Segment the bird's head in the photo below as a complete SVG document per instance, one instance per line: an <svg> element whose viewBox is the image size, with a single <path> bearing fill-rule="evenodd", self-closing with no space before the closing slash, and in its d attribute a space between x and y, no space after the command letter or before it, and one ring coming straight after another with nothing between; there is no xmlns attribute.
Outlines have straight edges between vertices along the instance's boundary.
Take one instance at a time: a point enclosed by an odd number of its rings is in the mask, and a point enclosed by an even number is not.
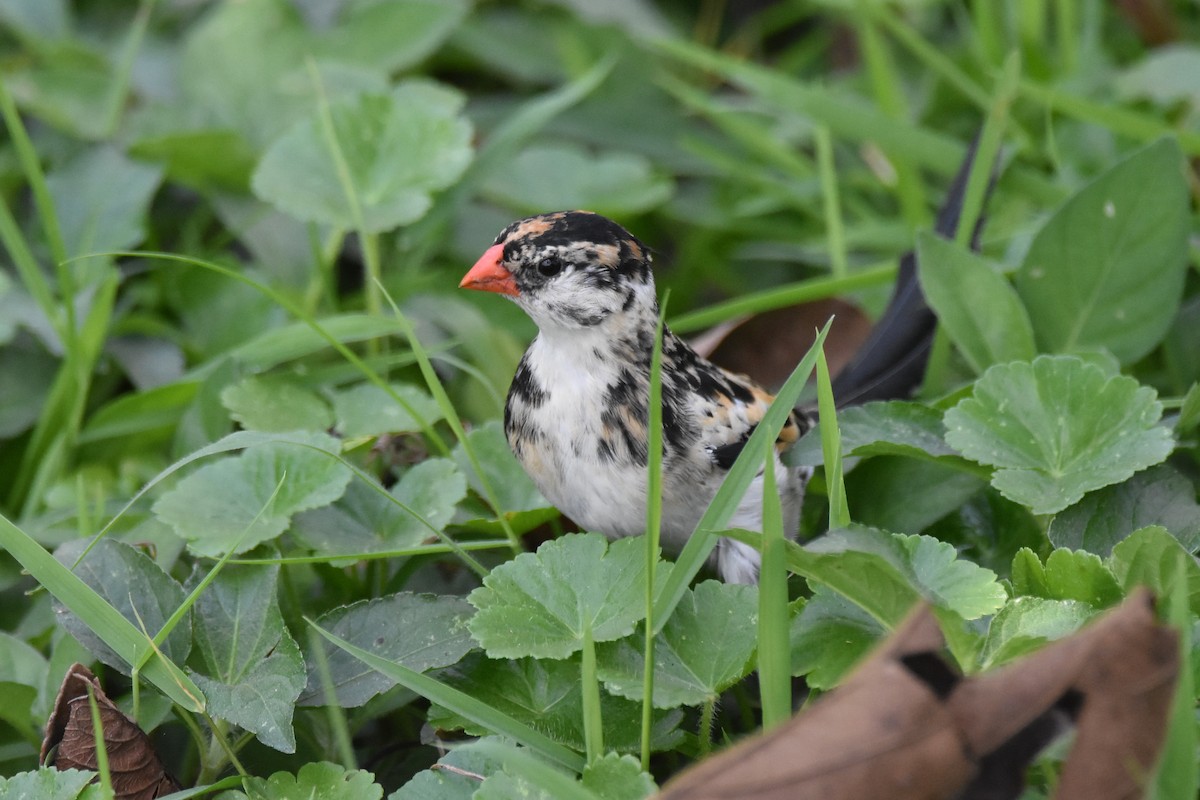
<svg viewBox="0 0 1200 800"><path fill-rule="evenodd" d="M582 211L565 211L530 217L508 225L461 281L460 287L494 292L512 297L542 330L595 328L623 315L655 313L654 285L650 267L651 257L646 247L620 225L598 214Z"/></svg>

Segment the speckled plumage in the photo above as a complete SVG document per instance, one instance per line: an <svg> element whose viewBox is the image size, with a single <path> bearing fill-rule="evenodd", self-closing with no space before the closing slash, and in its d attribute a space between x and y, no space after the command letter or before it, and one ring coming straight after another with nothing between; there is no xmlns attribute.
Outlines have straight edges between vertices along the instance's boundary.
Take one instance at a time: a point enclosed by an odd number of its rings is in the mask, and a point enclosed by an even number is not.
<svg viewBox="0 0 1200 800"><path fill-rule="evenodd" d="M463 281L463 286L507 293L536 323L540 331L522 358L507 397L505 431L514 454L548 500L583 527L617 537L642 534L646 517L647 403L651 356L658 311L648 249L619 225L594 213L570 211L532 217L509 225ZM672 551L682 547L773 398L751 381L712 365L667 329L663 345L663 546ZM754 548L723 538L714 554L717 570L727 582L756 582L760 556ZM777 463L776 473L788 534L795 535L807 471ZM763 481L760 474L748 490L730 523L731 527L760 529ZM797 439L807 422L792 414L776 442L779 453Z"/></svg>

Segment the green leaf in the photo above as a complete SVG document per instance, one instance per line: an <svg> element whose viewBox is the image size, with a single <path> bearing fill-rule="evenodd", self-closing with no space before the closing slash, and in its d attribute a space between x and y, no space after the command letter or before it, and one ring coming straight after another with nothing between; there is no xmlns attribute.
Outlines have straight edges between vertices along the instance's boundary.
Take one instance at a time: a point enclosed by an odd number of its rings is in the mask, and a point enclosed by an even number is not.
<svg viewBox="0 0 1200 800"><path fill-rule="evenodd" d="M371 437L389 433L419 432L424 427L414 416L380 387L364 383L334 394L334 407L338 431L347 438ZM397 383L390 386L427 425L443 418L438 405L429 394L415 385Z"/></svg>
<svg viewBox="0 0 1200 800"><path fill-rule="evenodd" d="M154 637L185 600L184 589L145 553L129 545L109 539L101 539L72 571L84 582L134 626L145 631L149 637ZM99 633L56 601L56 612L64 627L99 660L125 674L130 674L130 664L107 645ZM172 661L180 664L186 659L191 648L191 617L186 615L158 648ZM54 556L69 568L89 544L86 540L76 540L60 546Z"/></svg>
<svg viewBox="0 0 1200 800"><path fill-rule="evenodd" d="M1014 289L993 264L958 244L927 232L921 232L917 239L919 278L925 296L953 342L977 374L995 364L1018 360L1031 360L1036 354L1033 332L1029 318Z"/></svg>
<svg viewBox="0 0 1200 800"><path fill-rule="evenodd" d="M1037 555L1027 548L1022 548L1014 559L1012 570L1012 583L1015 594L1059 600L1073 600L1086 603L1098 610L1117 604L1125 595L1113 574L1097 555L1085 551L1060 548L1053 551L1043 566Z"/></svg>
<svg viewBox="0 0 1200 800"><path fill-rule="evenodd" d="M304 663L297 646L284 624L276 593L279 566L229 565L221 571L200 596L194 608L196 643L205 667L204 672L192 676L208 697L210 713L254 733L263 744L287 753L295 752L295 737L292 722L294 704L304 686ZM190 583L197 584L202 576L196 571Z"/></svg>
<svg viewBox="0 0 1200 800"><path fill-rule="evenodd" d="M472 634L492 658L566 658L581 649L586 628L596 642L607 642L630 635L645 612L643 586L645 580L644 545L640 537L623 538L610 544L601 534L571 534L545 543L534 553L524 553L494 569L484 580L484 586L473 591L467 599L478 611L468 624Z"/></svg>
<svg viewBox="0 0 1200 800"><path fill-rule="evenodd" d="M480 654L471 654L441 676L451 685L574 750L582 751L585 745L583 723L579 657L561 660L524 658L501 660L489 659ZM601 692L603 739L606 747L621 752L636 753L640 750L641 704ZM653 713L652 748L656 751L674 748L684 735L677 729L684 716L680 710L658 710ZM475 736L492 731L436 704L430 708L427 723L443 729L461 729Z"/></svg>
<svg viewBox="0 0 1200 800"><path fill-rule="evenodd" d="M373 774L364 770L347 770L342 766L328 762L310 762L301 767L296 775L285 772L276 772L266 779L248 776L244 781L248 797L252 800L297 800L304 798L311 800L381 800L383 793L382 787L375 783Z"/></svg>
<svg viewBox="0 0 1200 800"><path fill-rule="evenodd" d="M0 438L12 438L32 427L41 415L53 386L58 369L58 362L31 337L17 336L16 341L0 348L0 386L4 386L0 408Z"/></svg>
<svg viewBox="0 0 1200 800"><path fill-rule="evenodd" d="M488 482L494 488L500 508L518 533L525 531L559 515L558 511L544 498L512 454L505 437L501 423L494 421L472 429L466 436L475 452ZM452 457L467 476L470 488L477 494L483 496L483 487L470 462L463 445L459 443L452 452ZM487 510L478 507L478 513L464 522L469 528L483 532L500 532L500 527L486 518Z"/></svg>
<svg viewBox="0 0 1200 800"><path fill-rule="evenodd" d="M1194 108L1200 104L1200 49L1194 44L1180 42L1156 47L1117 77L1114 88L1123 99L1144 98L1165 105L1183 101L1190 102Z"/></svg>
<svg viewBox="0 0 1200 800"><path fill-rule="evenodd" d="M793 621L790 634L793 675L804 676L808 686L821 690L831 689L886 635L887 630L868 613L839 594L819 585L814 590L813 595Z"/></svg>
<svg viewBox="0 0 1200 800"><path fill-rule="evenodd" d="M497 774L503 767L502 760L479 749L472 743L455 748L437 761L437 768L424 770L418 773L402 787L390 795L388 800L470 800L480 785L479 779L473 776ZM492 741L486 738L479 741Z"/></svg>
<svg viewBox="0 0 1200 800"><path fill-rule="evenodd" d="M367 94L331 107L332 133L341 157L336 159L318 116L303 120L274 142L260 161L251 182L255 195L300 219L352 231L362 225L362 233L379 233L421 218L432 205L431 192L446 188L460 176L471 159L471 125L461 114L463 99L455 91L430 81L412 79L400 84L389 95Z"/></svg>
<svg viewBox="0 0 1200 800"><path fill-rule="evenodd" d="M988 668L1000 665L1039 648L1045 643L1065 637L1082 627L1098 611L1088 604L1072 600L1052 600L1036 597L1017 597L1008 602L992 620L985 639L980 659L981 668Z"/></svg>
<svg viewBox="0 0 1200 800"><path fill-rule="evenodd" d="M1180 300L1187 260L1189 219L1187 186L1180 147L1174 139L1162 139L1130 155L1072 196L1039 230L1017 275L1016 287L1029 313L1041 351L1069 352L1081 349L1107 348L1125 365L1135 361L1155 347L1169 327Z"/></svg>
<svg viewBox="0 0 1200 800"><path fill-rule="evenodd" d="M657 638L655 646L654 706L660 709L716 701L722 691L747 674L751 667L750 658L756 646L757 601L755 587L706 581L687 592ZM634 636L598 646L598 675L612 694L639 701L643 698L644 636L640 631Z"/></svg>
<svg viewBox="0 0 1200 800"><path fill-rule="evenodd" d="M348 642L388 660L401 664L417 672L454 665L476 646L465 626L472 612L471 607L461 598L403 592L352 604L329 612L317 620L320 626ZM338 705L345 707L361 706L374 696L393 687L396 682L331 643L325 643L326 658ZM307 705L325 705L334 700L326 697L315 657L309 656L308 661L308 687L300 701Z"/></svg>
<svg viewBox="0 0 1200 800"><path fill-rule="evenodd" d="M381 552L415 546L437 531L442 530L452 517L457 505L466 495L466 478L451 460L438 458L429 458L409 468L389 491L357 479L352 481L341 498L331 505L303 513L295 517L290 534L318 553L330 555ZM422 516L425 523L387 498L388 494Z"/></svg>
<svg viewBox="0 0 1200 800"><path fill-rule="evenodd" d="M642 800L650 796L657 788L651 776L643 772L637 759L632 756L615 753L608 753L586 767L581 778L583 786L591 789L600 800Z"/></svg>
<svg viewBox="0 0 1200 800"><path fill-rule="evenodd" d="M84 152L47 176L46 182L53 199L67 253L72 256L90 253L128 249L140 243L145 235L146 216L151 198L158 188L162 174L161 169L130 160L118 151L109 147L98 147Z"/></svg>
<svg viewBox="0 0 1200 800"><path fill-rule="evenodd" d="M803 550L820 559L802 574L834 589L869 611L876 599L866 600L872 593L871 584L882 590L882 574L891 573L891 582L899 579L937 606L954 612L968 620L994 613L1004 602L1006 595L993 572L958 558L953 546L928 536L895 534L855 526L833 532L808 544ZM893 606L885 617L872 612L877 619L888 624L897 623L911 606L910 602Z"/></svg>
<svg viewBox="0 0 1200 800"><path fill-rule="evenodd" d="M1057 514L1051 522L1048 531L1049 538L1056 546L1087 550L1101 556L1108 556L1115 545L1135 531L1146 526L1157 525L1164 527L1176 537L1187 551L1193 551L1200 547L1200 507L1195 500L1195 489L1189 480L1169 465L1161 464L1134 475L1124 482L1089 493L1082 500Z"/></svg>
<svg viewBox="0 0 1200 800"><path fill-rule="evenodd" d="M670 178L656 171L648 160L639 155L616 152L591 153L578 146L569 144L540 144L528 147L488 176L482 190L490 199L524 213L535 213L547 209L582 208L617 217L644 212L665 202L670 197L673 188Z"/></svg>
<svg viewBox="0 0 1200 800"><path fill-rule="evenodd" d="M1116 545L1109 560L1109 565L1117 579L1127 592L1140 585L1148 586L1157 596L1168 596L1173 590L1172 581L1176 579L1175 570L1176 561L1181 557L1186 567L1183 577L1187 583L1188 601L1193 614L1200 614L1200 563L1183 549L1176 538L1160 526L1147 526L1136 531Z"/></svg>
<svg viewBox="0 0 1200 800"><path fill-rule="evenodd" d="M946 461L928 461L899 456L880 456L860 464L846 477L848 497L858 523L895 532L918 533L959 507L986 486L984 479Z"/></svg>
<svg viewBox="0 0 1200 800"><path fill-rule="evenodd" d="M96 800L104 796L97 788L87 786L97 777L95 772L70 769L61 771L44 765L37 770L20 773L7 777L0 776L0 800Z"/></svg>
<svg viewBox="0 0 1200 800"><path fill-rule="evenodd" d="M1184 397L1176 426L1176 431L1178 435L1188 434L1200 426L1200 382L1194 382L1189 389Z"/></svg>
<svg viewBox="0 0 1200 800"><path fill-rule="evenodd" d="M228 551L241 553L277 536L287 528L293 514L328 504L341 496L351 477L350 471L334 457L340 446L338 441L325 434L296 434L290 441L276 441L250 446L240 455L218 459L190 474L153 504L154 513L188 543L191 550L199 555L217 557Z"/></svg>
<svg viewBox="0 0 1200 800"><path fill-rule="evenodd" d="M327 404L315 393L292 381L251 376L221 390L221 402L231 413L232 418L247 429L271 432L283 432L297 430L326 430L333 425L333 416Z"/></svg>
<svg viewBox="0 0 1200 800"><path fill-rule="evenodd" d="M945 428L941 413L926 404L898 401L873 402L839 411L838 417L844 449L848 455L858 456L877 455L901 455L923 457L956 456L956 452L944 442Z"/></svg>
<svg viewBox="0 0 1200 800"><path fill-rule="evenodd" d="M43 719L35 719L34 704L49 672L49 664L42 654L21 639L7 633L0 632L0 719L12 726L20 735L29 740L37 741Z"/></svg>
<svg viewBox="0 0 1200 800"><path fill-rule="evenodd" d="M350 61L391 73L410 67L433 53L466 16L472 4L466 0L390 0L390 2L354 2L343 4L339 24L326 32L318 40L317 51L329 58Z"/></svg>
<svg viewBox="0 0 1200 800"><path fill-rule="evenodd" d="M1166 459L1174 445L1169 430L1156 425L1163 410L1153 390L1126 376L1109 376L1100 368L1070 356L1040 356L1031 363L1022 362L993 366L975 383L974 394L946 412L947 442L972 460L998 467L991 484L1008 498L1030 507L1036 513L1055 513L1078 501L1086 492L1124 480L1136 472Z"/></svg>

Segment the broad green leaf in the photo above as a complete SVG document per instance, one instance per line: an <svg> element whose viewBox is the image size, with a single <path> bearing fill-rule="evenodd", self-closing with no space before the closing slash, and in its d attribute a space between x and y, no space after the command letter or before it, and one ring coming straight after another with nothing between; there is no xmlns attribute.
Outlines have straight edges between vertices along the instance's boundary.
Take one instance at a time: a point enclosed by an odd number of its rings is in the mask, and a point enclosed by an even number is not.
<svg viewBox="0 0 1200 800"><path fill-rule="evenodd" d="M0 4L0 19L15 32L23 36L41 40L47 43L65 39L69 37L71 17L66 0L6 0Z"/></svg>
<svg viewBox="0 0 1200 800"><path fill-rule="evenodd" d="M228 565L200 596L194 608L196 644L204 665L203 673L193 673L193 678L208 697L210 713L254 733L263 744L287 753L295 752L295 737L292 725L294 704L304 686L304 663L297 646L284 624L276 593L279 566ZM198 583L202 575L196 571L191 583Z"/></svg>
<svg viewBox="0 0 1200 800"><path fill-rule="evenodd" d="M333 402L338 431L346 438L368 437L391 433L418 432L423 427L417 419L380 387L365 383L335 393ZM431 424L442 418L438 404L427 392L412 384L397 383L390 386L426 424Z"/></svg>
<svg viewBox="0 0 1200 800"><path fill-rule="evenodd" d="M1113 574L1097 555L1083 550L1056 549L1048 557L1044 566L1032 550L1022 548L1014 560L1012 570L1012 586L1015 594L1058 600L1073 600L1085 603L1097 609L1101 609L1117 604L1125 595Z"/></svg>
<svg viewBox="0 0 1200 800"><path fill-rule="evenodd" d="M451 685L542 733L553 740L579 751L585 749L579 657L557 660L527 658L496 660L472 653L441 676ZM621 752L636 753L640 747L641 704L601 692L604 743L607 748ZM683 734L677 727L684 717L680 710L655 710L652 731L653 750L671 749L682 740ZM461 729L472 735L488 734L488 729L434 704L428 714L428 723L442 729Z"/></svg>
<svg viewBox="0 0 1200 800"><path fill-rule="evenodd" d="M616 753L609 753L585 767L581 780L583 786L591 789L600 800L642 800L650 796L657 788L651 776L643 772L637 759L630 755L623 755Z"/></svg>
<svg viewBox="0 0 1200 800"><path fill-rule="evenodd" d="M438 768L424 770L418 773L403 786L389 796L387 800L470 800L481 783L475 775L488 775L500 772L503 766L502 760L482 751L472 743L456 747L437 761ZM480 741L491 741L486 738Z"/></svg>
<svg viewBox="0 0 1200 800"><path fill-rule="evenodd" d="M940 413L926 404L898 401L873 402L839 411L838 418L844 450L849 455L859 456L892 454L921 457L956 456L956 452L944 442L945 427Z"/></svg>
<svg viewBox="0 0 1200 800"><path fill-rule="evenodd" d="M18 637L0 631L0 718L27 740L37 740L43 719L35 719L34 704L49 672L49 664L42 654Z"/></svg>
<svg viewBox="0 0 1200 800"><path fill-rule="evenodd" d="M1196 503L1195 489L1191 481L1167 464L1161 464L1134 475L1124 482L1089 493L1080 501L1057 514L1051 522L1048 531L1049 538L1056 546L1086 550L1101 556L1108 556L1115 545L1135 531L1146 526L1157 525L1164 527L1176 537L1187 551L1193 551L1200 547L1200 505Z"/></svg>
<svg viewBox="0 0 1200 800"><path fill-rule="evenodd" d="M1033 332L1028 315L1011 285L996 267L983 258L959 245L934 234L923 232L917 238L919 277L925 295L951 339L977 374L995 364L1018 360L1031 360L1036 354Z"/></svg>
<svg viewBox="0 0 1200 800"><path fill-rule="evenodd" d="M933 461L897 456L879 456L860 464L845 477L850 507L856 521L869 526L902 533L918 533L961 506L987 484L983 478L944 461Z"/></svg>
<svg viewBox="0 0 1200 800"><path fill-rule="evenodd" d="M348 770L339 765L324 761L308 763L302 766L295 775L285 772L276 772L267 779L255 777L247 777L244 782L250 800L351 800L381 800L384 789L374 782L374 775L364 770Z"/></svg>
<svg viewBox="0 0 1200 800"><path fill-rule="evenodd" d="M72 571L134 626L145 631L149 637L154 637L185 600L184 589L145 553L129 545L106 538L99 541ZM102 636L72 612L56 602L56 612L64 627L99 660L125 674L130 674L130 664L105 643ZM158 648L172 661L181 665L191 649L191 622L189 613ZM55 553L55 557L67 567L71 567L87 545L87 540L76 540L62 545Z"/></svg>
<svg viewBox="0 0 1200 800"><path fill-rule="evenodd" d="M1069 352L1081 349L1107 348L1125 365L1135 361L1155 347L1170 325L1180 300L1187 260L1189 220L1187 184L1179 145L1172 139L1162 139L1132 154L1076 193L1046 223L1034 238L1015 282L1030 317L1041 351Z"/></svg>
<svg viewBox="0 0 1200 800"><path fill-rule="evenodd" d="M508 518L514 529L521 533L560 515L544 498L512 454L500 423L494 421L468 431L467 437L477 456L488 481L495 491L501 510ZM486 516L489 512L481 506L476 506L472 515L472 508L464 508L467 518L463 523L473 530L500 533L500 527ZM466 475L471 489L482 497L482 485L471 464L461 442L453 450L452 457Z"/></svg>
<svg viewBox="0 0 1200 800"><path fill-rule="evenodd" d="M320 626L341 638L390 661L400 663L417 672L453 665L476 646L465 627L472 608L461 598L403 592L384 597L366 600L328 612L317 621ZM361 706L374 696L393 687L395 682L331 643L325 643L326 658L338 705L345 707ZM325 705L335 700L326 696L317 667L317 659L311 654L308 659L308 687L301 699L305 705Z"/></svg>
<svg viewBox="0 0 1200 800"><path fill-rule="evenodd" d="M333 416L327 403L315 393L292 381L251 376L221 391L221 402L230 412L233 419L247 429L271 432L283 432L297 430L326 430L333 425Z"/></svg>
<svg viewBox="0 0 1200 800"><path fill-rule="evenodd" d="M484 586L473 591L467 599L478 611L468 624L471 633L492 658L518 658L524 656L563 659L580 650L586 628L595 642L611 641L630 635L645 612L643 585L645 581L644 544L640 538L626 538L609 543L601 534L571 534L543 544L536 553L524 553L492 570L484 580Z"/></svg>
<svg viewBox="0 0 1200 800"><path fill-rule="evenodd" d="M1040 356L1033 361L992 366L975 384L974 394L946 412L947 442L971 459L997 468L991 484L1008 498L1027 506L1036 513L1055 513L1078 501L1086 492L1125 480L1136 472L1164 460L1174 447L1169 429L1156 425L1163 411L1152 390L1125 376L1108 376L1101 368L1069 356Z"/></svg>
<svg viewBox="0 0 1200 800"><path fill-rule="evenodd" d="M1187 596L1193 614L1200 614L1200 563L1183 549L1176 538L1160 526L1147 526L1136 531L1116 545L1108 562L1113 573L1127 592L1140 585L1148 586L1158 596L1165 596L1174 590L1170 582L1176 579L1175 566L1181 556L1186 568L1183 576L1187 584Z"/></svg>
<svg viewBox="0 0 1200 800"><path fill-rule="evenodd" d="M471 159L471 125L461 114L462 98L455 91L432 82L412 79L396 87L389 95L367 94L331 107L332 133L326 133L318 116L301 121L270 146L254 173L252 185L256 195L297 218L351 231L362 227L362 233L377 233L419 220L432 205L431 193L451 185L462 173ZM335 138L341 158L334 158L327 135Z"/></svg>
<svg viewBox="0 0 1200 800"><path fill-rule="evenodd" d="M810 599L793 621L790 637L793 674L805 677L806 683L812 688L826 690L835 687L855 664L863 658L875 644L887 634L887 630L869 614L839 594L819 585Z"/></svg>
<svg viewBox="0 0 1200 800"><path fill-rule="evenodd" d="M44 408L58 371L58 362L31 337L20 335L15 341L0 348L0 438L12 438L30 428L36 423Z"/></svg>
<svg viewBox="0 0 1200 800"><path fill-rule="evenodd" d="M466 478L449 459L429 458L409 468L389 491L356 479L349 484L344 495L331 505L296 515L290 534L317 552L330 555L389 551L415 546L446 526L458 504L466 496ZM389 494L423 517L424 522L380 493Z"/></svg>
<svg viewBox="0 0 1200 800"><path fill-rule="evenodd" d="M984 669L1000 665L1039 648L1046 643L1072 634L1097 613L1096 609L1085 603L1072 600L1053 600L1036 597L1018 597L1009 601L991 621L980 658L980 664Z"/></svg>
<svg viewBox="0 0 1200 800"><path fill-rule="evenodd" d="M240 553L277 536L286 529L293 514L330 503L340 497L351 477L350 471L334 457L340 447L338 441L324 434L297 434L291 442L278 441L250 446L241 455L221 458L201 467L160 498L153 506L154 513L188 543L190 549L200 555L217 557L228 551Z"/></svg>
<svg viewBox="0 0 1200 800"><path fill-rule="evenodd" d="M615 152L590 153L578 146L566 144L532 145L502 165L487 178L482 190L488 197L521 213L535 213L546 209L583 208L618 217L646 211L668 200L673 188L670 178L656 171L650 162L640 155Z"/></svg>
<svg viewBox="0 0 1200 800"><path fill-rule="evenodd" d="M1164 105L1182 101L1189 102L1193 108L1200 107L1200 48L1193 43L1180 42L1156 47L1117 77L1114 88L1122 98L1145 98Z"/></svg>
<svg viewBox="0 0 1200 800"><path fill-rule="evenodd" d="M27 534L0 513L0 546L16 559L27 572L59 602L77 616L128 664L139 663L151 652L151 644L146 635L75 574L57 560ZM203 694L173 661L154 655L144 665L141 675L179 706L189 711L201 711L205 708ZM61 639L52 652L52 658L67 656L62 664L55 663L63 672L82 655L78 646L65 645ZM44 695L53 696L56 687L47 685Z"/></svg>
<svg viewBox="0 0 1200 800"><path fill-rule="evenodd" d="M44 766L34 771L23 772L7 777L0 776L0 800L100 800L106 796L99 785L88 785L97 777L95 772L70 769L61 771L49 766Z"/></svg>
<svg viewBox="0 0 1200 800"><path fill-rule="evenodd" d="M162 175L161 169L129 159L117 150L107 147L98 147L84 152L47 176L47 187L52 195L67 252L70 256L127 249L140 243L145 236L146 216L151 198L158 188Z"/></svg>
<svg viewBox="0 0 1200 800"><path fill-rule="evenodd" d="M201 190L222 190L240 193L249 192L250 178L257 158L243 137L231 129L179 129L184 117L179 108L163 107L161 111L162 125L154 125L150 117L153 112L146 112L134 118L140 125L134 130L135 138L129 149L130 154L144 160L161 164L169 180Z"/></svg>
<svg viewBox="0 0 1200 800"><path fill-rule="evenodd" d="M750 658L756 646L757 599L754 587L706 581L687 592L658 636L655 647L654 706L660 709L715 701L722 691L747 674L751 667ZM639 701L643 698L644 634L640 632L634 636L597 646L598 675L612 694Z"/></svg>
<svg viewBox="0 0 1200 800"><path fill-rule="evenodd" d="M835 590L865 609L882 622L889 625L900 622L912 603L901 603L906 594L892 587L897 600L884 617L872 609L882 595L871 597L873 583L880 590L889 583L899 580L934 604L970 620L995 612L1004 602L1006 595L993 572L959 558L953 546L927 536L894 534L856 526L832 532L810 543L803 550L813 561L801 574Z"/></svg>
<svg viewBox="0 0 1200 800"><path fill-rule="evenodd" d="M391 0L387 2L359 2L343 3L338 24L322 34L316 42L316 51L328 58L348 61L381 70L390 74L411 66L433 53L466 16L472 4L467 0Z"/></svg>

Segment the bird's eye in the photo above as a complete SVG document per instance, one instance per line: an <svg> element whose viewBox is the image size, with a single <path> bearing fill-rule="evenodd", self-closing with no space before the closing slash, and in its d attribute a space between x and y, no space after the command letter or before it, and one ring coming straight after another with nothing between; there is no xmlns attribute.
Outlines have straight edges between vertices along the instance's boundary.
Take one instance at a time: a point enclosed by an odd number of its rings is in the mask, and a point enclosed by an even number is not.
<svg viewBox="0 0 1200 800"><path fill-rule="evenodd" d="M556 256L545 256L537 264L537 268L540 274L547 277L551 277L561 272L563 265L560 259Z"/></svg>

